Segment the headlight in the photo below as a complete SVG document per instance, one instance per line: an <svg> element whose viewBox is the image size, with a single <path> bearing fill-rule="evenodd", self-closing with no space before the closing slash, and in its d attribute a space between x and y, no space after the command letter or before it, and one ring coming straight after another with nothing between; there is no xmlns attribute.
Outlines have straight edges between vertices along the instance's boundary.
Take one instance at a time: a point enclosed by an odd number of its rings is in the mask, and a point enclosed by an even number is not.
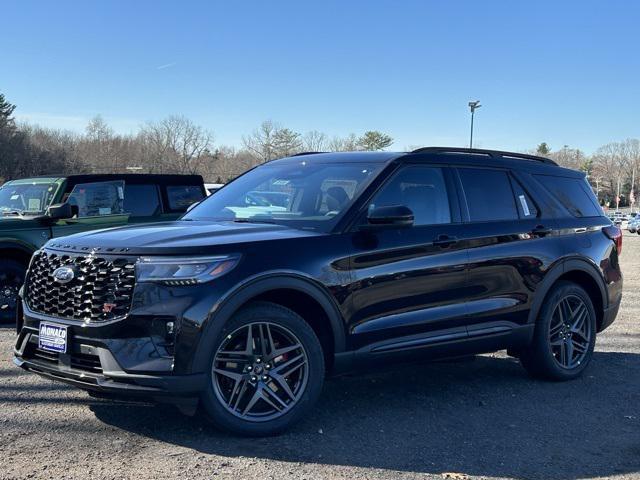
<svg viewBox="0 0 640 480"><path fill-rule="evenodd" d="M213 257L143 257L139 259L135 267L137 282L157 282L169 285L181 286L186 285L193 285L210 281L226 273L234 267L239 260L239 256L217 256Z"/></svg>

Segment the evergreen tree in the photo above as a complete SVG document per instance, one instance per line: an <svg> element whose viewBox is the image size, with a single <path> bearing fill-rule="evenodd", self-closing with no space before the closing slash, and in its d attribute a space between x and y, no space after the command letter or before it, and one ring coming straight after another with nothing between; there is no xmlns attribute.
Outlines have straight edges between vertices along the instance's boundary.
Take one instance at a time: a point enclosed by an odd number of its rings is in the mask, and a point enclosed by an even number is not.
<svg viewBox="0 0 640 480"><path fill-rule="evenodd" d="M549 154L551 150L547 144L546 142L542 142L537 146L536 153L539 155L547 155Z"/></svg>
<svg viewBox="0 0 640 480"><path fill-rule="evenodd" d="M382 150L388 147L393 144L393 138L390 136L378 131L366 131L360 139L358 140L359 146L362 150L373 151Z"/></svg>

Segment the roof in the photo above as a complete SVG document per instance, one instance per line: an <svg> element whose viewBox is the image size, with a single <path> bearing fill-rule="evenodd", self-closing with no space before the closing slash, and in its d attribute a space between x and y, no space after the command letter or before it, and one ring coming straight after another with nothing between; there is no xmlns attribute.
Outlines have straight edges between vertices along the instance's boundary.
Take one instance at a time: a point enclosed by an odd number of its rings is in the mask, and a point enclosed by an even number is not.
<svg viewBox="0 0 640 480"><path fill-rule="evenodd" d="M422 161L446 164L451 163L463 165L494 166L498 167L517 168L540 171L549 171L550 168L557 173L559 169L572 175L581 173L575 171L559 167L553 160L543 157L521 153L494 150L462 148L458 147L425 147L409 152L370 152L366 151L352 152L308 152L270 162L278 164L283 163L297 163L302 161L312 163L347 163L356 162L379 163L385 164L400 159L410 161Z"/></svg>
<svg viewBox="0 0 640 480"><path fill-rule="evenodd" d="M68 175L66 178L69 184L75 184L100 181L112 181L123 180L127 183L142 184L188 185L203 185L203 177L199 175L165 174L84 174L82 175Z"/></svg>
<svg viewBox="0 0 640 480"><path fill-rule="evenodd" d="M269 164L294 163L306 162L319 163L357 163L361 162L372 163L386 163L394 159L406 154L406 152L364 151L354 151L350 152L308 152L280 159L270 161Z"/></svg>
<svg viewBox="0 0 640 480"><path fill-rule="evenodd" d="M15 180L15 182L27 183L31 182L44 183L47 181L52 182L59 180L66 180L68 184L74 185L82 183L105 181L114 181L123 180L127 183L142 184L188 185L199 185L203 184L203 177L199 175L165 174L78 174L76 175L53 175L39 176Z"/></svg>
<svg viewBox="0 0 640 480"><path fill-rule="evenodd" d="M9 180L4 184L12 184L16 185L25 184L47 184L54 183L65 179L57 176L48 176L44 177L32 177L19 179Z"/></svg>
<svg viewBox="0 0 640 480"><path fill-rule="evenodd" d="M457 147L423 147L412 151L411 154L467 154L483 156L493 158L513 159L534 161L557 166L557 163L548 158L529 154L495 150L463 148Z"/></svg>

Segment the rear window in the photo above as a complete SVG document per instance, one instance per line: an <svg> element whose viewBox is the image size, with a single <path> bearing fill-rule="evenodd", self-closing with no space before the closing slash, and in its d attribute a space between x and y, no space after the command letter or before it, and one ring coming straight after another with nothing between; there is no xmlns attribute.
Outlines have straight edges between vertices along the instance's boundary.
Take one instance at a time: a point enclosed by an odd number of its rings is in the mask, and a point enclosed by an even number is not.
<svg viewBox="0 0 640 480"><path fill-rule="evenodd" d="M176 211L185 211L192 204L200 201L204 196L201 186L166 186L168 203L170 209Z"/></svg>
<svg viewBox="0 0 640 480"><path fill-rule="evenodd" d="M460 168L459 172L465 195L471 221L488 221L517 220L519 217L510 180L507 172L499 170L464 168Z"/></svg>
<svg viewBox="0 0 640 480"><path fill-rule="evenodd" d="M570 213L576 217L591 217L600 216L603 214L595 198L591 189L586 180L582 178L560 177L545 175L533 175Z"/></svg>

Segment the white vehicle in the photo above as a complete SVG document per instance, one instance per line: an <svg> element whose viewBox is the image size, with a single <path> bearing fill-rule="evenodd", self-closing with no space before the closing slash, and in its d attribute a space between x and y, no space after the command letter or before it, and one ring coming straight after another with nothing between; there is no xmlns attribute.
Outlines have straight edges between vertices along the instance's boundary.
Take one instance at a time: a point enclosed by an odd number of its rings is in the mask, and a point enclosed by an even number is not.
<svg viewBox="0 0 640 480"><path fill-rule="evenodd" d="M225 185L226 184L220 183L205 183L204 185L208 196L212 195L214 193Z"/></svg>
<svg viewBox="0 0 640 480"><path fill-rule="evenodd" d="M640 217L637 217L637 216L628 221L627 230L631 233L635 233L637 232L640 225Z"/></svg>

